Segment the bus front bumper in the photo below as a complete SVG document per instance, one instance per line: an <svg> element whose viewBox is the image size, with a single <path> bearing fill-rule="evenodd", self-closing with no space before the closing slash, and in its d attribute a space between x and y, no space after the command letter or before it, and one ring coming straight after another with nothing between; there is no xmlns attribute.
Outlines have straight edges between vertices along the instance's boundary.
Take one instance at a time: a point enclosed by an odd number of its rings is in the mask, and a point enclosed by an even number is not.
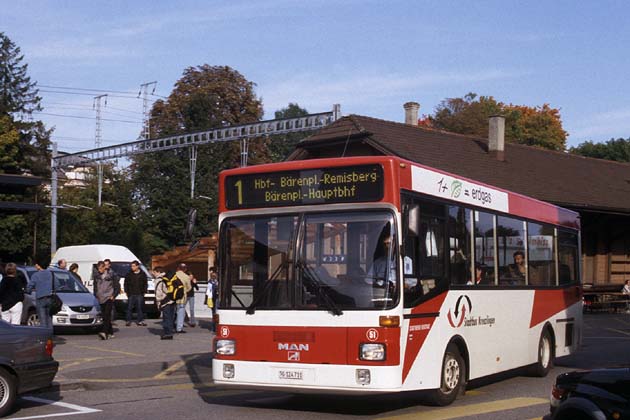
<svg viewBox="0 0 630 420"><path fill-rule="evenodd" d="M330 394L367 394L400 392L402 375L400 366L305 364L264 362L252 362L214 359L212 367L213 373L213 381L218 385L234 388L262 390L275 390L279 391Z"/></svg>

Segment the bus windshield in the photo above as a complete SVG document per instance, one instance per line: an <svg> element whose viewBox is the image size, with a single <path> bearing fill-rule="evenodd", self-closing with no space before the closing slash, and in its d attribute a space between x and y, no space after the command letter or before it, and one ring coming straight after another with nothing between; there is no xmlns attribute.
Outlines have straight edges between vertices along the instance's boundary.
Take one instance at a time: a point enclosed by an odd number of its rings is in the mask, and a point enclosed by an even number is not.
<svg viewBox="0 0 630 420"><path fill-rule="evenodd" d="M393 215L387 211L322 213L227 219L221 229L222 256L221 274L222 282L220 307L228 309L245 309L250 313L256 310L283 309L324 310L340 315L345 310L372 309L390 309L398 303L399 292L397 243Z"/></svg>

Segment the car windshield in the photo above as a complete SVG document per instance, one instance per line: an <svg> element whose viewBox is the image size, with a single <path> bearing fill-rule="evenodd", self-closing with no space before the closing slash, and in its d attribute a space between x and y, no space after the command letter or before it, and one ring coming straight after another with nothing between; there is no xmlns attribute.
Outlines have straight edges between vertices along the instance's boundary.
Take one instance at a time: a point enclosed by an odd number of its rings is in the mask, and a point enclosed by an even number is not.
<svg viewBox="0 0 630 420"><path fill-rule="evenodd" d="M72 273L68 272L53 271L54 279L54 286L55 292L66 293L90 293L78 278Z"/></svg>
<svg viewBox="0 0 630 420"><path fill-rule="evenodd" d="M343 212L313 215L309 214L227 219L222 225L220 243L222 243L221 286L222 298L220 304L222 308L245 309L250 313L260 309L300 309L325 310L339 316L344 310L367 309L386 309L397 305L399 292L398 269L395 231L393 214L385 211Z"/></svg>
<svg viewBox="0 0 630 420"><path fill-rule="evenodd" d="M131 262L122 262L116 261L118 262L112 262L111 265L112 270L120 277L124 278L131 269ZM149 279L152 277L144 265L141 264L140 267L142 271L146 274Z"/></svg>

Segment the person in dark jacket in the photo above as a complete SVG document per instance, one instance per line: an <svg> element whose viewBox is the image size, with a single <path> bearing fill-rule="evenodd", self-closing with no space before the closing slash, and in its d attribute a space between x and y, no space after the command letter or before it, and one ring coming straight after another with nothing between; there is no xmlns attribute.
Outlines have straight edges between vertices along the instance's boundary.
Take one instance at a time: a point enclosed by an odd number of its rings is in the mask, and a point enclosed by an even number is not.
<svg viewBox="0 0 630 420"><path fill-rule="evenodd" d="M106 270L104 261L99 261L97 264L97 272L94 277L94 293L101 307L101 311L103 318L102 330L99 334L99 337L103 340L114 338L112 323L112 313L114 300L120 291L120 287L117 276L113 275L111 271Z"/></svg>
<svg viewBox="0 0 630 420"><path fill-rule="evenodd" d="M126 325L130 327L134 307L137 314L137 326L145 326L143 315L143 308L144 294L147 292L148 282L145 272L141 270L139 261L134 260L131 264L131 269L125 276L124 291L127 295L128 299L126 318Z"/></svg>
<svg viewBox="0 0 630 420"><path fill-rule="evenodd" d="M23 307L24 293L26 289L26 279L22 276L18 276L17 267L14 263L7 263L5 269L5 274L3 279L0 283L0 297L1 319L9 323L17 325L21 324L21 319Z"/></svg>

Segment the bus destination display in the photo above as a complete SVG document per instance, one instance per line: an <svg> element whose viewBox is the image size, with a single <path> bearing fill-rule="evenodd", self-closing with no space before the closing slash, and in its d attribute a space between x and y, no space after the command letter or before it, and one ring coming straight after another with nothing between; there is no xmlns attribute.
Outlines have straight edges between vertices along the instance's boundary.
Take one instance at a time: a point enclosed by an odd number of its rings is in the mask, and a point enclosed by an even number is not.
<svg viewBox="0 0 630 420"><path fill-rule="evenodd" d="M231 209L289 206L336 203L378 201L382 199L384 193L383 170L380 165L360 165L362 166L325 168L232 176L227 177L225 182L226 194L226 208Z"/></svg>

